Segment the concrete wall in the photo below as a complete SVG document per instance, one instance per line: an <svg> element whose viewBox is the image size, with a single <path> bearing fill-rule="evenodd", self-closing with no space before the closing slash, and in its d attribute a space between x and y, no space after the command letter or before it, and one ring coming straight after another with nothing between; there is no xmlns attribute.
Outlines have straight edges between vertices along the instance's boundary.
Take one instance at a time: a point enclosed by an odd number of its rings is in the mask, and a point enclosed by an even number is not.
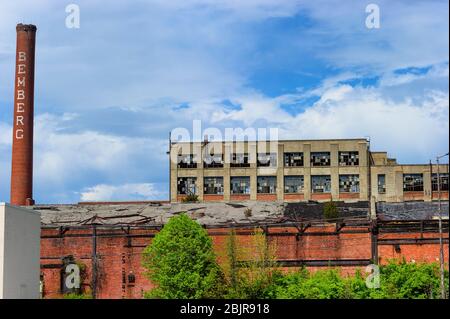
<svg viewBox="0 0 450 319"><path fill-rule="evenodd" d="M31 210L18 207L10 206L4 203L0 203L0 298L4 299L32 299L39 298L40 268L39 264L40 256L40 213Z"/></svg>
<svg viewBox="0 0 450 319"><path fill-rule="evenodd" d="M289 201L308 200L327 201L331 199L349 201L368 200L369 171L368 166L368 142L364 139L349 139L345 140L324 140L280 141L269 144L265 142L235 142L183 143L173 144L171 148L171 201L176 202L180 200L177 191L177 177L197 177L197 184L198 196L200 201L216 200L223 201L236 200ZM224 193L222 197L203 196L203 180L204 176L220 176L224 178ZM230 196L230 180L231 176L250 176L250 195L244 196ZM339 175L345 175L352 174L359 175L360 193L339 193ZM331 193L323 194L311 194L311 175L331 175ZM205 147L224 154L224 168L204 168L202 157ZM284 178L288 175L304 175L304 191L296 194L284 194ZM276 194L257 194L257 176L277 176L277 189ZM240 168L230 167L229 160L231 153L248 153L251 161L250 168ZM311 167L310 162L311 152L330 152L331 165L324 167ZM339 151L357 151L359 155L359 166L343 166L339 164ZM304 167L284 167L284 154L289 152L302 152L304 159ZM178 154L193 154L199 161L196 169L186 168L177 168L176 158ZM258 167L256 163L257 153L277 153L277 167Z"/></svg>
<svg viewBox="0 0 450 319"><path fill-rule="evenodd" d="M383 201L390 202L413 201L417 200L430 201L438 199L437 192L432 192L431 185L431 175L437 172L437 165L423 164L400 165L393 159L388 157L386 152L370 152L367 140L363 139L314 140L279 141L269 145L265 142L235 142L183 143L173 144L171 148L171 156L172 160L170 173L171 179L171 202L178 202L182 197L177 195L177 177L197 177L197 194L200 201L231 201L235 200L284 201L302 201L315 200L321 202L332 200L341 200L347 202L374 200L374 202ZM219 176L224 178L224 194L219 196L203 196L203 181L205 176ZM250 176L250 195L230 196L230 180L231 176ZM420 192L403 192L403 174L423 174L424 189ZM304 178L304 188L302 192L294 194L284 194L284 176L301 174ZM277 189L276 194L257 194L257 176L277 176ZM359 193L344 193L339 191L339 175L359 175ZM331 193L311 193L311 179L312 175L329 175L331 179ZM202 158L206 148L215 152L222 152L225 164L223 168L204 168ZM252 162L248 168L238 168L230 167L229 160L231 153L248 153ZM267 152L277 153L277 166L273 168L263 167L257 167L256 160L257 154ZM331 165L323 167L311 167L310 158L312 152L330 152ZM195 154L194 158L198 159L197 168L193 169L185 168L177 168L176 154ZM344 166L339 163L339 155L340 151L357 151L359 156L359 166ZM299 152L303 153L304 163L303 167L284 167L284 153ZM384 174L386 178L386 193L378 193L378 174ZM440 165L440 172L446 174L449 170L448 165ZM441 199L448 199L448 191L442 191Z"/></svg>

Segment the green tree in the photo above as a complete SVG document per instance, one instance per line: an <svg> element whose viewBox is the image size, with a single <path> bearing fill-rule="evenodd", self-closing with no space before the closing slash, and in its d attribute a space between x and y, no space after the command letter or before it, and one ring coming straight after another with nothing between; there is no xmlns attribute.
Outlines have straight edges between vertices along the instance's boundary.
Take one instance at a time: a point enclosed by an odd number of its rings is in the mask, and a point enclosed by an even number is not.
<svg viewBox="0 0 450 319"><path fill-rule="evenodd" d="M143 250L143 265L147 270L147 276L157 287L144 294L146 298L183 299L206 298L220 297L221 291L222 275L212 248L212 242L206 231L196 222L190 219L185 213L172 218L155 237L150 245Z"/></svg>

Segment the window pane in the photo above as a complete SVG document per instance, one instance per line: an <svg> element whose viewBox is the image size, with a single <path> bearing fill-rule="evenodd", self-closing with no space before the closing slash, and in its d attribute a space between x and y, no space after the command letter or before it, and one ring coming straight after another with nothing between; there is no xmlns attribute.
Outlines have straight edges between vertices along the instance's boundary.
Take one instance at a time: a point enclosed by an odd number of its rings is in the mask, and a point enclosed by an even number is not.
<svg viewBox="0 0 450 319"><path fill-rule="evenodd" d="M448 173L441 173L439 174L440 180L440 190L443 191L448 191L449 175ZM438 191L438 180L437 173L433 173L432 178L432 190L434 191Z"/></svg>
<svg viewBox="0 0 450 319"><path fill-rule="evenodd" d="M205 177L204 180L204 194L216 194L223 195L223 177Z"/></svg>
<svg viewBox="0 0 450 319"><path fill-rule="evenodd" d="M266 154L264 153L258 153L257 158L257 166L260 167L276 167L277 165L277 154L275 153Z"/></svg>
<svg viewBox="0 0 450 319"><path fill-rule="evenodd" d="M339 192L359 193L359 175L340 175L339 178Z"/></svg>
<svg viewBox="0 0 450 319"><path fill-rule="evenodd" d="M277 181L275 176L258 176L257 179L257 193L274 194L276 193L276 187Z"/></svg>
<svg viewBox="0 0 450 319"><path fill-rule="evenodd" d="M192 154L185 154L183 155L178 155L177 158L177 167L180 168L197 168L197 164L195 160L194 162L194 155Z"/></svg>
<svg viewBox="0 0 450 319"><path fill-rule="evenodd" d="M178 194L185 195L192 194L196 194L196 178L194 177L179 177L177 181L177 184Z"/></svg>
<svg viewBox="0 0 450 319"><path fill-rule="evenodd" d="M378 177L378 193L382 194L385 193L386 193L386 187L385 178L385 174L379 174Z"/></svg>
<svg viewBox="0 0 450 319"><path fill-rule="evenodd" d="M311 166L330 166L330 152L312 152L311 155Z"/></svg>
<svg viewBox="0 0 450 319"><path fill-rule="evenodd" d="M250 194L250 177L232 177L231 176L230 181L231 194Z"/></svg>
<svg viewBox="0 0 450 319"><path fill-rule="evenodd" d="M359 164L359 155L358 151L353 151L349 152L339 152L339 165L344 166L358 166Z"/></svg>
<svg viewBox="0 0 450 319"><path fill-rule="evenodd" d="M331 191L331 176L329 175L323 175L318 176L311 176L311 189L313 193L330 193Z"/></svg>
<svg viewBox="0 0 450 319"><path fill-rule="evenodd" d="M285 176L284 179L284 192L287 193L302 193L304 188L304 177L302 176Z"/></svg>
<svg viewBox="0 0 450 319"><path fill-rule="evenodd" d="M223 154L206 154L204 158L204 167L207 168L219 168L223 167Z"/></svg>
<svg viewBox="0 0 450 319"><path fill-rule="evenodd" d="M284 163L285 167L300 167L304 166L304 162L303 153L284 153Z"/></svg>
<svg viewBox="0 0 450 319"><path fill-rule="evenodd" d="M403 191L423 191L423 175L421 174L403 174Z"/></svg>
<svg viewBox="0 0 450 319"><path fill-rule="evenodd" d="M247 153L232 153L231 156L230 167L250 167L249 156L249 154Z"/></svg>

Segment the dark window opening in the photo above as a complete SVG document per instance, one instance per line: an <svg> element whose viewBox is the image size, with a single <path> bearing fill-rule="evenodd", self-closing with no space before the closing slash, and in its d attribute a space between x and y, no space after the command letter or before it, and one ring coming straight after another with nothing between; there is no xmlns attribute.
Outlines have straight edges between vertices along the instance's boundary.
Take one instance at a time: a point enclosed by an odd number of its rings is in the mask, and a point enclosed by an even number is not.
<svg viewBox="0 0 450 319"><path fill-rule="evenodd" d="M231 194L250 194L250 177L231 177L230 180L230 186Z"/></svg>
<svg viewBox="0 0 450 319"><path fill-rule="evenodd" d="M204 168L222 168L224 164L223 158L223 154L206 154L204 160Z"/></svg>
<svg viewBox="0 0 450 319"><path fill-rule="evenodd" d="M340 175L339 178L339 192L344 193L359 193L359 175Z"/></svg>
<svg viewBox="0 0 450 319"><path fill-rule="evenodd" d="M247 153L233 153L232 155L231 153L231 158L230 167L250 167L249 154Z"/></svg>
<svg viewBox="0 0 450 319"><path fill-rule="evenodd" d="M304 189L304 176L285 176L284 179L284 192L289 194L290 193L302 193Z"/></svg>
<svg viewBox="0 0 450 319"><path fill-rule="evenodd" d="M265 153L267 154L262 153L258 153L257 158L257 166L260 167L276 167L277 165L277 154L275 153Z"/></svg>
<svg viewBox="0 0 450 319"><path fill-rule="evenodd" d="M284 161L285 167L300 167L304 166L304 160L303 153L284 153Z"/></svg>
<svg viewBox="0 0 450 319"><path fill-rule="evenodd" d="M358 166L359 164L359 153L356 151L353 151L349 152L339 152L339 165L344 166Z"/></svg>
<svg viewBox="0 0 450 319"><path fill-rule="evenodd" d="M197 163L198 162L194 161L194 155L192 154L187 154L183 155L178 155L177 166L179 168L197 168Z"/></svg>
<svg viewBox="0 0 450 319"><path fill-rule="evenodd" d="M177 186L178 194L183 195L188 195L195 194L197 193L196 188L196 177L179 177L177 182Z"/></svg>
<svg viewBox="0 0 450 319"><path fill-rule="evenodd" d="M440 184L440 190L443 191L448 191L449 178L449 174L447 173L441 173L439 174ZM437 173L433 173L432 176L432 191L438 192L438 178Z"/></svg>
<svg viewBox="0 0 450 319"><path fill-rule="evenodd" d="M311 176L311 189L313 193L330 193L331 191L331 176L329 175L320 175L316 176Z"/></svg>
<svg viewBox="0 0 450 319"><path fill-rule="evenodd" d="M378 192L379 194L383 194L386 193L386 187L385 174L380 174L377 176Z"/></svg>
<svg viewBox="0 0 450 319"><path fill-rule="evenodd" d="M403 191L423 191L423 174L403 174Z"/></svg>
<svg viewBox="0 0 450 319"><path fill-rule="evenodd" d="M330 166L330 152L312 152L311 155L311 166Z"/></svg>
<svg viewBox="0 0 450 319"><path fill-rule="evenodd" d="M223 194L224 191L223 186L223 177L205 177L204 180L204 194L224 195Z"/></svg>
<svg viewBox="0 0 450 319"><path fill-rule="evenodd" d="M275 194L276 192L277 180L275 176L258 176L257 179L257 193L266 194Z"/></svg>

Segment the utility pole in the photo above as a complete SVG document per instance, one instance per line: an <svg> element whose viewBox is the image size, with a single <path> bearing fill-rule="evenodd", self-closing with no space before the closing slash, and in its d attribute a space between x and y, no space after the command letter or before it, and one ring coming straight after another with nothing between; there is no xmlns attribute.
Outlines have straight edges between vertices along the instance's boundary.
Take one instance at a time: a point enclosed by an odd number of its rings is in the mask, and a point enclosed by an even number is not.
<svg viewBox="0 0 450 319"><path fill-rule="evenodd" d="M439 233L440 255L440 281L441 297L442 299L446 299L445 287L444 266L444 257L443 240L442 219L441 198L440 175L440 171L439 162L440 158L450 155L447 152L446 154L439 156L438 155L436 159L437 165L437 174L438 196L438 201L439 223Z"/></svg>

